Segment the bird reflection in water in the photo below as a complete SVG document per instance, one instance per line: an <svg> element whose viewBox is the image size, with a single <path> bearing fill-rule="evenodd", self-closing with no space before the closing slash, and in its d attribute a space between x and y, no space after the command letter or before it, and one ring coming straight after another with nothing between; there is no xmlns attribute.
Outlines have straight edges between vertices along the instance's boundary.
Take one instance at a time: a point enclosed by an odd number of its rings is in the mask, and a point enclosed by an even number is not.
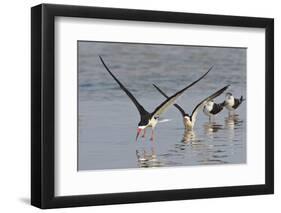
<svg viewBox="0 0 281 213"><path fill-rule="evenodd" d="M157 157L157 154L154 146L152 146L148 148L146 147L142 147L139 151L137 148L136 152L137 162L139 167L142 168L148 168L159 167L164 166L164 162L163 164Z"/></svg>
<svg viewBox="0 0 281 213"><path fill-rule="evenodd" d="M233 114L235 115L229 115L229 116L225 118L225 128L232 130L235 129L236 126L241 126L241 125L243 121L239 119L239 115L237 114Z"/></svg>
<svg viewBox="0 0 281 213"><path fill-rule="evenodd" d="M191 130L185 129L182 140L180 141L186 144L197 142L199 141L197 140L195 131Z"/></svg>
<svg viewBox="0 0 281 213"><path fill-rule="evenodd" d="M210 135L208 136L212 136L215 133L222 129L223 129L223 125L218 124L215 122L207 122L202 126L204 126L204 130L205 134Z"/></svg>
<svg viewBox="0 0 281 213"><path fill-rule="evenodd" d="M240 128L241 124L242 126L243 121L239 119L239 115L235 114L230 114L229 116L225 118L225 129L229 130L228 131L228 135L227 133L228 137L229 143L234 143L235 137L235 129Z"/></svg>

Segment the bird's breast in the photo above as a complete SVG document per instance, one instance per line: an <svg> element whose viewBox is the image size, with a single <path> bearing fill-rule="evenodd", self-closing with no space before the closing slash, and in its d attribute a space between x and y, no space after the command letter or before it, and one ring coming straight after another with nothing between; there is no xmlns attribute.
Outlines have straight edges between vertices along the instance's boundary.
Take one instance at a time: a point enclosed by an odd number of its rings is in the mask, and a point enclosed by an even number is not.
<svg viewBox="0 0 281 213"><path fill-rule="evenodd" d="M214 106L214 104L210 105L212 104L208 104L204 106L203 112L208 116L212 115L211 114L210 112L211 112Z"/></svg>
<svg viewBox="0 0 281 213"><path fill-rule="evenodd" d="M205 106L204 105L203 111L205 115L209 116L210 115L209 111L211 110L207 110L209 109Z"/></svg>
<svg viewBox="0 0 281 213"><path fill-rule="evenodd" d="M154 128L156 125L158 121L158 118L152 117L149 121L149 122L148 126Z"/></svg>
<svg viewBox="0 0 281 213"><path fill-rule="evenodd" d="M190 130L192 130L194 125L193 124L193 123L190 119L184 118L183 121L185 128L185 129Z"/></svg>
<svg viewBox="0 0 281 213"><path fill-rule="evenodd" d="M229 99L225 101L225 107L229 110L235 110L233 109L234 103L234 99Z"/></svg>
<svg viewBox="0 0 281 213"><path fill-rule="evenodd" d="M232 107L234 104L234 99L227 99L225 102L226 108L227 106Z"/></svg>

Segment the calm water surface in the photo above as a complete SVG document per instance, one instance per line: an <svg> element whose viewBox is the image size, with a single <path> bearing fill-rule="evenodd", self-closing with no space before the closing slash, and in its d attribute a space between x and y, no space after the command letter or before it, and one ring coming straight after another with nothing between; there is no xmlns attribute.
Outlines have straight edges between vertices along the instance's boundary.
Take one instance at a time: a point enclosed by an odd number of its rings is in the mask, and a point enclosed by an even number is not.
<svg viewBox="0 0 281 213"><path fill-rule="evenodd" d="M228 84L232 86L227 90L237 96L242 95L246 97L246 48L223 48L183 46L130 44L91 42L78 42L78 81L79 101L78 120L79 124L78 131L78 170L114 169L148 167L179 166L221 164L231 164L246 163L246 101L241 105L234 116L229 117L226 108L211 121L201 111L198 115L194 131L185 131L182 121L182 116L175 107L171 107L162 117L170 121L157 124L155 131L155 142L149 140L150 128L147 132L147 138L141 138L135 143L136 130L139 117L137 109L104 68L99 60L98 55L102 55L104 59L114 73L148 111L152 112L157 105L165 100L152 85L154 83L158 85L169 95L189 84L208 70L210 66L214 65L213 69L205 78L185 92L177 102L190 114L196 104L217 90ZM215 99L216 102L223 102L224 94Z"/></svg>

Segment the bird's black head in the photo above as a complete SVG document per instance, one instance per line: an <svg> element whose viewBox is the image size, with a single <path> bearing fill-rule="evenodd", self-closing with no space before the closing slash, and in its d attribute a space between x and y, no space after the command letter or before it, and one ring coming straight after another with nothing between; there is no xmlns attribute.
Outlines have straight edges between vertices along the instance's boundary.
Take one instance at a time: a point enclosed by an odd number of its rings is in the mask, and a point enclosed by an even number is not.
<svg viewBox="0 0 281 213"><path fill-rule="evenodd" d="M146 128L149 123L149 117L142 117L139 123L138 124L137 132L136 139L136 141L138 137L142 130Z"/></svg>
<svg viewBox="0 0 281 213"><path fill-rule="evenodd" d="M147 126L149 122L149 120L142 120L138 123L138 127Z"/></svg>
<svg viewBox="0 0 281 213"><path fill-rule="evenodd" d="M144 115L141 115L141 118L139 124L138 122L138 127L147 126L151 117L152 116L148 113Z"/></svg>

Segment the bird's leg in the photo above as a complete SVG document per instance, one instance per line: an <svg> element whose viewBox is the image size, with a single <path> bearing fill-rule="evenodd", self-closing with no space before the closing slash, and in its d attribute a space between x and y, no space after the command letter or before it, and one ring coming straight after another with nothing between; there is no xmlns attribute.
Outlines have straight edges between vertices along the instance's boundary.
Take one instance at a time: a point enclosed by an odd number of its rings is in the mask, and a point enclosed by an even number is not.
<svg viewBox="0 0 281 213"><path fill-rule="evenodd" d="M150 140L153 141L154 141L154 128L152 128L151 135L151 136Z"/></svg>
<svg viewBox="0 0 281 213"><path fill-rule="evenodd" d="M142 137L144 138L146 133L146 127L143 131L143 133Z"/></svg>
<svg viewBox="0 0 281 213"><path fill-rule="evenodd" d="M210 124L212 120L211 117L212 116L209 116L209 122Z"/></svg>

